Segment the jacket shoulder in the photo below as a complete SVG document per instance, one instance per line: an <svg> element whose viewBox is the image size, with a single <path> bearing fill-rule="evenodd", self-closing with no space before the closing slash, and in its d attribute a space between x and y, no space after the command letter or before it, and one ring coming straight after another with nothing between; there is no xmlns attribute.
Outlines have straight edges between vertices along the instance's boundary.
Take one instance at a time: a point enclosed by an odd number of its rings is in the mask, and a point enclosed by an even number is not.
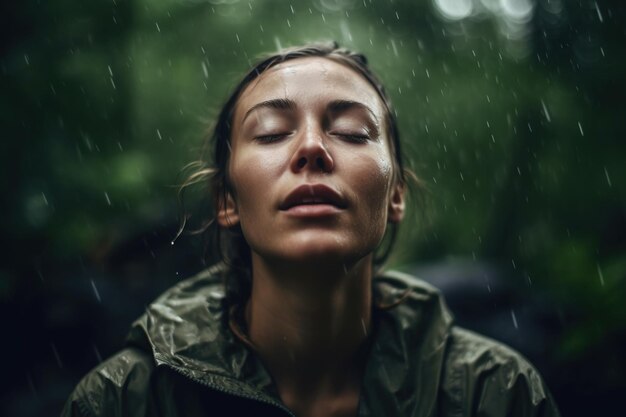
<svg viewBox="0 0 626 417"><path fill-rule="evenodd" d="M146 414L146 405L151 374L154 368L154 363L152 357L146 353L136 348L126 348L100 364L86 375L78 384L68 399L61 414L62 417L79 416L113 416L117 417L128 416L142 416Z"/></svg>
<svg viewBox="0 0 626 417"><path fill-rule="evenodd" d="M520 417L540 416L545 417L560 417L559 412L545 383L536 369L519 353L504 344L462 328L453 327L450 334L442 378L443 398L442 407L446 409L443 415L458 416L473 416L477 415L491 417L505 416Z"/></svg>

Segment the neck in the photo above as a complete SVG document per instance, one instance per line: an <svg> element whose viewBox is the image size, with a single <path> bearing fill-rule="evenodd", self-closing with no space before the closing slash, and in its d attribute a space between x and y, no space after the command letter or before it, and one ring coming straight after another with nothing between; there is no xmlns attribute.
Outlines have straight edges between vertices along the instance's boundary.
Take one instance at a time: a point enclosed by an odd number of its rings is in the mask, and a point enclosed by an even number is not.
<svg viewBox="0 0 626 417"><path fill-rule="evenodd" d="M317 265L304 268L291 266L281 263L277 266L253 254L253 277L252 294L246 309L249 335L263 361L276 381L281 395L289 395L285 389L295 396L338 393L346 389L354 389L354 382L358 383L364 364L363 349L370 326L371 312L371 259L367 257L352 265Z"/></svg>

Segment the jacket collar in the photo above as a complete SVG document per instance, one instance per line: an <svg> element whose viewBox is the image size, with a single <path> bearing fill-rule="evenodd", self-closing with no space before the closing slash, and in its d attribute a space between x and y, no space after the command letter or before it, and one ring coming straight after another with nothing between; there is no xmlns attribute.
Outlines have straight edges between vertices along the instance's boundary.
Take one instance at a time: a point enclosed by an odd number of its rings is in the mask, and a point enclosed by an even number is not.
<svg viewBox="0 0 626 417"><path fill-rule="evenodd" d="M157 365L169 367L204 385L237 395L281 405L270 376L256 356L235 337L228 326L228 313L224 307L223 279L232 271L219 264L171 288L148 307L146 313L133 324L127 343L151 350ZM443 360L444 347L451 328L452 318L438 291L431 286L411 276L396 272L387 272L375 278L373 283L376 308L373 313L374 329L362 387L359 416L412 414L419 407L420 415L433 415Z"/></svg>

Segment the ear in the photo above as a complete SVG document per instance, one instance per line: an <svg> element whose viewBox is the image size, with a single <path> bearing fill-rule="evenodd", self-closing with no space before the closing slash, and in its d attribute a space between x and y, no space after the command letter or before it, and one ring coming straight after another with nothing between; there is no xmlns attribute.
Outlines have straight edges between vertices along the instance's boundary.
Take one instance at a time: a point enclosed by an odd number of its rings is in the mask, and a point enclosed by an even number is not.
<svg viewBox="0 0 626 417"><path fill-rule="evenodd" d="M390 195L388 210L388 221L392 223L399 223L404 218L405 210L405 202L404 198L405 188L404 184L398 182L394 185Z"/></svg>
<svg viewBox="0 0 626 417"><path fill-rule="evenodd" d="M239 223L239 217L236 203L230 192L220 193L220 196L218 197L217 212L217 221L219 225L223 227L228 228L235 226Z"/></svg>

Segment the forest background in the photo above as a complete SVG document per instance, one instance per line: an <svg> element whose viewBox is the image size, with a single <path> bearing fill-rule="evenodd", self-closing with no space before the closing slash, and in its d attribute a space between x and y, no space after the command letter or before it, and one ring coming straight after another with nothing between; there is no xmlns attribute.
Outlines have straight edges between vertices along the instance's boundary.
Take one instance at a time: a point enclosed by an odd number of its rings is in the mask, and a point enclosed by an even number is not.
<svg viewBox="0 0 626 417"><path fill-rule="evenodd" d="M623 4L616 0L316 0L308 1L248 0L155 0L27 1L2 3L0 82L0 154L2 205L1 227L0 310L4 330L0 415L55 416L81 375L121 347L129 325L160 292L216 259L199 238L183 233L173 245L181 215L176 186L184 180L183 166L199 157L203 138L230 89L260 53L315 40L336 40L342 45L365 53L388 89L396 108L405 152L411 166L427 184L427 201L411 208L415 214L405 222L391 266L418 274L443 289L459 323L508 343L530 358L544 375L565 416L607 415L618 407L618 394L624 393L626 365L626 178L625 174L626 22ZM191 194L187 209L202 210L202 192Z"/></svg>

